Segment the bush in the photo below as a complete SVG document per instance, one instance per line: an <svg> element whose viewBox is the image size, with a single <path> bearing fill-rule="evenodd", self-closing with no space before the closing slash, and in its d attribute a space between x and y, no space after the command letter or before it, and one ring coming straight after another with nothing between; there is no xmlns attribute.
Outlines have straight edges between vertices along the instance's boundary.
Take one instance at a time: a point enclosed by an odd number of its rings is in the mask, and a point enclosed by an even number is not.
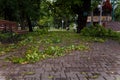
<svg viewBox="0 0 120 80"><path fill-rule="evenodd" d="M6 33L0 33L0 42L3 43L14 43L20 40L20 38L21 40L20 35L13 33L8 32Z"/></svg>
<svg viewBox="0 0 120 80"><path fill-rule="evenodd" d="M42 28L44 29L39 29L35 30L36 34L47 34L48 32L48 28ZM34 34L35 34L35 33L34 32Z"/></svg>
<svg viewBox="0 0 120 80"><path fill-rule="evenodd" d="M106 29L105 27L98 25L94 25L96 26L90 25L92 26L86 27L81 31L81 35L85 36L98 37L117 37L118 38L119 37L118 33L110 29Z"/></svg>

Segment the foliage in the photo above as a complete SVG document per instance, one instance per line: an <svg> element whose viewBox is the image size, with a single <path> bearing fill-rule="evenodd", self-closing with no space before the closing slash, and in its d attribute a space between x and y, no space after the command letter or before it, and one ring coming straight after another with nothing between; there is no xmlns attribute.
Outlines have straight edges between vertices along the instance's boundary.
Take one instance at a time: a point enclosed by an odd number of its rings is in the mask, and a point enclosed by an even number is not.
<svg viewBox="0 0 120 80"><path fill-rule="evenodd" d="M40 54L38 46L33 46L29 47L29 48L25 53L25 57L26 61L33 62L35 62L39 60L40 58Z"/></svg>
<svg viewBox="0 0 120 80"><path fill-rule="evenodd" d="M102 27L98 25L97 26L93 26L84 28L81 33L81 34L85 36L81 36L78 34L76 34L72 32L54 32L49 32L44 34L40 34L40 32L38 31L27 34L21 36L22 41L20 41L16 44L11 44L6 47L2 48L0 48L0 54L5 54L11 51L15 51L17 48L17 50L21 47L25 46L26 48L23 53L19 56L12 56L8 58L8 60L13 62L16 63L26 64L27 63L33 63L38 61L41 60L48 58L53 58L66 55L66 53L69 53L73 51L80 50L87 50L90 48L84 44L87 44L88 46L89 42L105 42L106 39L104 39L105 37L108 38L120 38L120 37L118 37L117 33L111 30L107 30ZM3 46L1 43L0 45ZM26 37L27 35L27 39Z"/></svg>
<svg viewBox="0 0 120 80"><path fill-rule="evenodd" d="M120 2L117 2L117 6L114 11L115 20L118 21L120 21L120 13L119 15L120 11Z"/></svg>
<svg viewBox="0 0 120 80"><path fill-rule="evenodd" d="M120 15L119 12L120 14L120 9L118 7L115 11L115 19L116 21L120 21Z"/></svg>
<svg viewBox="0 0 120 80"><path fill-rule="evenodd" d="M36 42L35 36L36 37L37 37L43 34L47 34L48 32L48 30L46 29L41 29L37 31L32 33L26 34L21 34L21 35L13 33L1 33L0 36L0 55L2 55L12 51L14 51L19 48L27 45L33 43L31 44L38 43L41 41Z"/></svg>
<svg viewBox="0 0 120 80"><path fill-rule="evenodd" d="M5 17L2 19L13 20L18 19L16 18L17 16L18 5L16 3L18 2L15 0L0 0L0 17Z"/></svg>
<svg viewBox="0 0 120 80"><path fill-rule="evenodd" d="M36 31L32 33L35 34L36 32L37 36L39 34L47 34L48 32L48 28L46 27L47 28L38 29L34 30Z"/></svg>
<svg viewBox="0 0 120 80"><path fill-rule="evenodd" d="M56 37L52 39L52 43L60 43L62 40L57 37Z"/></svg>
<svg viewBox="0 0 120 80"><path fill-rule="evenodd" d="M3 43L12 43L20 40L20 35L18 35L14 33L6 32L8 33L2 33L1 31L0 36L0 42Z"/></svg>
<svg viewBox="0 0 120 80"><path fill-rule="evenodd" d="M50 27L51 24L53 24L52 21L53 21L53 17L51 16L44 16L41 18L40 19L38 22L39 25L42 25Z"/></svg>
<svg viewBox="0 0 120 80"><path fill-rule="evenodd" d="M64 52L64 48L61 48L57 46L52 47L54 46L51 46L49 47L46 49L45 49L43 53L44 53L51 56L62 56Z"/></svg>
<svg viewBox="0 0 120 80"><path fill-rule="evenodd" d="M70 6L66 5L67 2L69 2L69 1L64 0L64 3L62 2L62 0L56 0L56 1L50 2L49 1L47 3L49 5L49 12L50 12L50 14L53 18L52 19L53 20L53 23L52 23L54 25L55 28L60 28L62 24L62 22L61 22L63 20L64 21L64 24L63 25L64 25L64 28L66 28L69 24L70 21L72 21L74 19L75 14L73 14L73 12L71 10ZM65 3L65 4L64 4Z"/></svg>
<svg viewBox="0 0 120 80"><path fill-rule="evenodd" d="M75 46L77 45L71 45L66 48L66 51L70 51L81 50L86 50L90 49L86 46L81 44L79 45Z"/></svg>
<svg viewBox="0 0 120 80"><path fill-rule="evenodd" d="M46 0L42 0L41 2L40 9L40 18L38 22L39 26L40 25L51 27L49 26L53 25L53 18L51 10L50 11L51 5L50 7L51 3L50 2Z"/></svg>
<svg viewBox="0 0 120 80"><path fill-rule="evenodd" d="M91 10L93 10L98 6L99 2L99 0L91 0Z"/></svg>
<svg viewBox="0 0 120 80"><path fill-rule="evenodd" d="M26 15L32 16L31 15L35 17L36 11L34 10L36 6L34 5L33 7L33 2L35 5L36 3L37 5L36 0L35 1L25 0L24 1L18 0L19 1L13 0L1 0L0 2L1 6L0 4L1 8L0 6L1 10L1 17L4 17L4 19L11 20L15 20L15 22L18 18L19 16L19 19L21 15L24 19L25 14Z"/></svg>
<svg viewBox="0 0 120 80"><path fill-rule="evenodd" d="M4 45L0 44L3 47L0 47L0 54L5 54L12 51L12 52L17 50L22 47L26 47L24 51L21 52L21 48L20 50L21 54L20 53L16 53L21 55L20 56L15 55L13 56L9 56L8 60L13 62L16 63L26 64L27 63L33 63L38 61L41 60L49 58L53 58L66 55L66 53L71 53L72 51L81 50L88 50L89 48L89 47L85 45L88 45L90 41L91 42L105 42L106 39L103 38L112 38L116 39L120 38L118 34L115 32L111 30L108 30L101 26L97 25L96 26L92 26L84 28L81 33L81 35L71 32L62 31L52 32L42 33L38 31L27 34L21 35L21 37L22 41L20 41L16 44L10 44L5 47Z"/></svg>
<svg viewBox="0 0 120 80"><path fill-rule="evenodd" d="M29 63L33 63L46 58L56 57L65 55L65 53L66 53L77 50L86 50L89 48L84 45L74 46L76 45L72 45L67 47L52 46L49 47L42 51L39 50L39 46L35 47L37 46L33 46L29 47L30 48L26 50L25 55L25 56L21 58L22 57L13 57L8 60L12 59L11 60L12 62L17 63L22 63L20 64Z"/></svg>
<svg viewBox="0 0 120 80"><path fill-rule="evenodd" d="M98 25L92 26L94 25L87 27L86 27L81 31L81 35L88 36L97 37L108 38L106 37L111 38L109 37L115 38L119 38L120 36L118 35L120 34L110 29L107 29L102 26Z"/></svg>
<svg viewBox="0 0 120 80"><path fill-rule="evenodd" d="M73 18L74 16L74 19L77 14L77 18L76 16L77 20L76 21L78 25L77 30L77 31L79 34L82 28L83 30L83 27L85 27L87 19L87 17L89 13L91 5L91 0L88 1L84 0L85 1L81 0L68 0L70 1L66 0L62 1L64 0L56 0L53 4L56 6L54 12L56 12L65 13L65 14L62 14L64 20L64 18L69 18L71 16L71 15L69 16L68 14L72 14ZM65 15L66 13L67 13L67 15ZM67 19L69 20L71 19Z"/></svg>
<svg viewBox="0 0 120 80"><path fill-rule="evenodd" d="M4 47L1 43L0 46L3 46L1 47L0 48L0 55L3 55L9 52L11 52L15 50L15 49L19 47L13 43L12 44L4 45Z"/></svg>
<svg viewBox="0 0 120 80"><path fill-rule="evenodd" d="M8 60L13 62L15 63L19 63L23 64L28 63L33 63L37 61L52 57L52 58L65 55L65 53L70 53L71 51L80 50L87 50L88 48L89 47L85 46L83 41L81 42L79 35L71 32L49 32L49 35L48 33L42 34L40 36L39 32L31 32L33 33L26 34L21 36L21 37L23 40L18 42L15 46L14 43L11 48L10 50L9 48L9 52L10 52L13 51L19 50L19 48L24 47L26 47L24 51L25 52L17 53L21 55L22 56L16 56L18 55L12 56L7 58ZM9 53L7 52L2 52L5 50L3 48L1 51L1 54L4 53L4 54ZM6 47L6 51L8 48L9 47ZM77 40L77 45L76 43ZM3 46L2 43L1 45ZM26 37L27 35L27 39Z"/></svg>
<svg viewBox="0 0 120 80"><path fill-rule="evenodd" d="M86 41L87 43L92 42L97 42L104 43L107 39L107 38L95 37L91 36L87 36L83 35L85 36L81 35L81 39L82 41Z"/></svg>
<svg viewBox="0 0 120 80"><path fill-rule="evenodd" d="M6 20L15 21L20 23L23 29L24 28L26 23L28 27L29 25L29 31L33 32L31 31L33 31L32 28L33 25L32 24L34 23L39 19L40 5L41 0L0 0L0 16L1 18Z"/></svg>

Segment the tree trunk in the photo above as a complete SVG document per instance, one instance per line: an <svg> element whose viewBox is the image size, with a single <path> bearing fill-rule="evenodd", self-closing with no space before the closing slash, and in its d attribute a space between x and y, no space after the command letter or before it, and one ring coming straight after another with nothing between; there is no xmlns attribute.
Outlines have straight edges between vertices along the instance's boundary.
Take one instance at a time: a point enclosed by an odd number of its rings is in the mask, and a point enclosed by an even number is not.
<svg viewBox="0 0 120 80"><path fill-rule="evenodd" d="M9 13L7 8L5 6L4 13L4 19L7 20L8 20L8 15Z"/></svg>
<svg viewBox="0 0 120 80"><path fill-rule="evenodd" d="M33 32L32 26L31 22L30 17L27 16L27 20L29 28L29 32Z"/></svg>
<svg viewBox="0 0 120 80"><path fill-rule="evenodd" d="M78 14L78 18L77 22L78 24L77 29L77 33L80 33L82 29L86 26L87 18L88 17L80 14ZM84 12L81 13L84 14Z"/></svg>
<svg viewBox="0 0 120 80"><path fill-rule="evenodd" d="M7 14L5 10L4 13L4 19L7 20Z"/></svg>
<svg viewBox="0 0 120 80"><path fill-rule="evenodd" d="M23 17L21 16L20 20L20 24L21 30L25 30L25 25Z"/></svg>
<svg viewBox="0 0 120 80"><path fill-rule="evenodd" d="M94 15L93 10L92 8L91 15L91 25L93 25L93 19Z"/></svg>
<svg viewBox="0 0 120 80"><path fill-rule="evenodd" d="M84 2L83 0L83 4L81 8L80 6L78 13L77 11L78 15L78 20L77 23L78 21L77 33L80 33L82 29L86 26L88 13L90 11L91 1L92 0L85 0ZM87 4L87 5L86 6L86 4Z"/></svg>

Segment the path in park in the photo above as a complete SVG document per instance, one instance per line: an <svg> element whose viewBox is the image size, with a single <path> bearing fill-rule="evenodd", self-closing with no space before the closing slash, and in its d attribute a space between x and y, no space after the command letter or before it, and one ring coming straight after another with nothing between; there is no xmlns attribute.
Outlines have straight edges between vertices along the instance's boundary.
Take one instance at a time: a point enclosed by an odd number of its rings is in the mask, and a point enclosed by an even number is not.
<svg viewBox="0 0 120 80"><path fill-rule="evenodd" d="M112 40L109 40L104 43L98 43L96 42L91 45L89 51L76 51L69 54L65 56L54 59L49 59L45 60L32 64L24 64L24 65L9 63L11 62L6 62L3 60L5 57L5 56L0 57L0 80L120 80L120 43ZM114 28L114 30L118 30L116 31L120 30L119 26L115 29L116 27L112 27L117 23L109 23L109 25L107 28L109 27ZM112 24L113 26L111 26ZM14 55L13 53L12 55ZM9 56L8 54L7 56Z"/></svg>
<svg viewBox="0 0 120 80"><path fill-rule="evenodd" d="M107 23L106 27L116 31L120 31L120 22L107 22Z"/></svg>
<svg viewBox="0 0 120 80"><path fill-rule="evenodd" d="M68 55L54 59L49 59L38 62L34 64L26 64L22 65L16 64L0 61L0 71L1 75L0 80L120 80L120 43L110 40L109 40L104 43L93 43L91 47L90 46L91 50L87 51L76 51Z"/></svg>

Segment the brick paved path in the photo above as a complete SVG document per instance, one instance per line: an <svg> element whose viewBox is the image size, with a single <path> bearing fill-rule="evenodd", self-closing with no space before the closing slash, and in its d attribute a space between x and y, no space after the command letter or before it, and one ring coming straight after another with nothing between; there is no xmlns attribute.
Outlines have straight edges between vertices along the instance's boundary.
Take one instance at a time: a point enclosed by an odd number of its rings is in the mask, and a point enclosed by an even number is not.
<svg viewBox="0 0 120 80"><path fill-rule="evenodd" d="M120 43L110 40L103 43L95 43L91 46L91 50L89 51L76 51L70 54L63 57L58 58L54 59L49 59L38 62L34 64L30 64L22 65L15 64L4 62L0 62L0 64L4 64L2 65L0 65L0 80L120 80Z"/></svg>
<svg viewBox="0 0 120 80"><path fill-rule="evenodd" d="M106 27L116 31L120 31L120 22L107 22L107 23Z"/></svg>

